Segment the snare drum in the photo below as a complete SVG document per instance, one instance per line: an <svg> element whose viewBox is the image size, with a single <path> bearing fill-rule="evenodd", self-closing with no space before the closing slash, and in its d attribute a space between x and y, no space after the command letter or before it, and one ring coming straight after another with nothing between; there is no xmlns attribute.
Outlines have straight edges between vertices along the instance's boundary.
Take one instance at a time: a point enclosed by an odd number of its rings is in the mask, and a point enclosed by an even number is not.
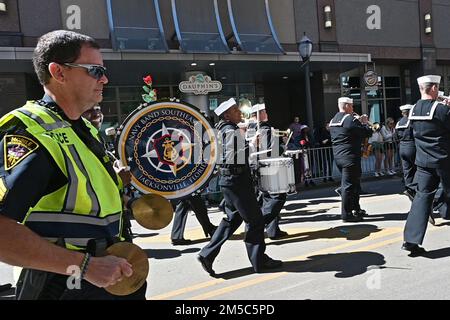
<svg viewBox="0 0 450 320"><path fill-rule="evenodd" d="M295 185L294 164L292 158L282 157L284 158L274 158L259 160L258 165L258 184L261 191L273 194L292 193L296 191Z"/></svg>

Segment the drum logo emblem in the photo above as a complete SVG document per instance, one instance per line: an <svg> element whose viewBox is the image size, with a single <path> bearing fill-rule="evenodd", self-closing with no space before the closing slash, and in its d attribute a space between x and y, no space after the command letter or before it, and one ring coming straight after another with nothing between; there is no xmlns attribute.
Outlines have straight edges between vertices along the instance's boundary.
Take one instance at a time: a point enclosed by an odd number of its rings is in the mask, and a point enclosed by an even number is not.
<svg viewBox="0 0 450 320"><path fill-rule="evenodd" d="M216 160L217 144L213 129L205 118L193 107L185 103L167 102L157 102L145 107L136 109L125 121L119 129L118 152L123 165L130 167L132 185L143 193L156 193L169 199L177 199L189 196L207 184L214 170Z"/></svg>
<svg viewBox="0 0 450 320"><path fill-rule="evenodd" d="M176 128L168 128L163 124L162 129L156 132L154 136L161 134L161 136L156 138L151 139L150 144L148 144L147 152L142 156L149 159L157 171L164 172L164 167L166 167L166 172L171 171L176 178L177 174L177 171L181 170L189 163L192 153L192 148L193 144L189 143L182 143L185 138L182 132L177 132Z"/></svg>

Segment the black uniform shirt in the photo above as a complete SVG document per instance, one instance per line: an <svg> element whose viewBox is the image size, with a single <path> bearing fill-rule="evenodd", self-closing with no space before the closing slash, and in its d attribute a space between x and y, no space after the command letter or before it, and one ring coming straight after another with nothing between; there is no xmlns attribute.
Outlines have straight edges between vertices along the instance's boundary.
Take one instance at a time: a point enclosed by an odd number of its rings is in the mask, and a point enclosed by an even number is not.
<svg viewBox="0 0 450 320"><path fill-rule="evenodd" d="M403 144L414 144L414 140L413 129L408 118L409 117L402 117L398 122L396 126L396 131L397 139Z"/></svg>
<svg viewBox="0 0 450 320"><path fill-rule="evenodd" d="M55 191L67 184L67 179L61 171L51 155L33 136L26 131L25 126L20 120L14 119L9 124L8 128L0 134L0 213L22 223L30 207L34 207L42 197ZM102 144L93 137L83 119L69 120L64 113L49 96L44 96L40 103L56 112L72 125L73 129L77 134L94 152L108 170L114 181L117 179L111 162L104 163L105 152ZM17 137L29 143L27 148L13 144L10 137ZM14 162L11 166L11 156L15 156Z"/></svg>
<svg viewBox="0 0 450 320"><path fill-rule="evenodd" d="M224 186L230 186L240 182L237 182L242 179L249 179L250 175L249 162L248 158L249 156L249 145L245 138L241 136L238 126L231 122L222 120L215 126L220 132L220 140L222 148L221 157L219 164L223 168L234 170L239 170L240 174L225 175L221 175L219 181L219 185Z"/></svg>
<svg viewBox="0 0 450 320"><path fill-rule="evenodd" d="M360 163L361 157L361 146L364 138L370 137L372 134L372 130L367 125L363 125L360 121L351 115L343 112L338 112L330 122L330 131L335 159L338 164L343 167L348 167Z"/></svg>
<svg viewBox="0 0 450 320"><path fill-rule="evenodd" d="M438 103L436 107L433 111L433 104L436 102L432 100L419 100L411 112L410 116L411 124L413 128L416 147L417 150L415 163L419 166L429 168L439 168L448 167L450 164L449 153L450 155L450 108L443 104ZM415 117L422 117L423 119L418 119Z"/></svg>

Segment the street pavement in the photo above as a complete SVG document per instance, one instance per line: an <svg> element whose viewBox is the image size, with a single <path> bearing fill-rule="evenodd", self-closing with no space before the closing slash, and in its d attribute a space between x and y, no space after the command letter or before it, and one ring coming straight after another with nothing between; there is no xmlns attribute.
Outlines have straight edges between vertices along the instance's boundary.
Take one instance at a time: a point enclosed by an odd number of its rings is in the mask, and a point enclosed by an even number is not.
<svg viewBox="0 0 450 320"><path fill-rule="evenodd" d="M322 188L306 189L289 198L282 212L281 229L290 233L286 238L275 241L266 238L268 256L285 261L283 267L272 272L256 274L252 271L243 242L243 225L223 246L213 266L218 278L211 278L201 267L195 257L207 241L193 213L189 214L185 237L195 241L191 246L172 246L170 242L171 225L161 230L146 230L133 222L133 231L136 235L135 243L145 250L149 256L150 270L148 278L147 298L153 300L177 299L182 300L278 300L331 299L346 300L360 299L364 300L393 299L407 300L450 299L450 279L448 266L450 262L450 240L447 235L450 223L441 219L436 219L436 226L429 225L424 243L428 253L421 257L410 258L405 251L400 250L404 224L411 202L402 194L403 188L399 177L367 181L362 184L364 193L361 199L361 205L369 215L362 223L343 223L340 218L340 200L334 192L335 185L328 185ZM0 263L0 285L13 281L12 267ZM212 222L218 225L223 213L212 207L209 211ZM12 290L0 293L1 299L11 299Z"/></svg>

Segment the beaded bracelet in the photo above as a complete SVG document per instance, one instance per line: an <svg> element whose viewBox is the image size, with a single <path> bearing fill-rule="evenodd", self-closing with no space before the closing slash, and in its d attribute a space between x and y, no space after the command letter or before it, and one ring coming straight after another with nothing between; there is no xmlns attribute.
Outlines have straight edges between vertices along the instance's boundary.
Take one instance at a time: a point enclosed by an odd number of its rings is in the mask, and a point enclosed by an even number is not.
<svg viewBox="0 0 450 320"><path fill-rule="evenodd" d="M90 260L91 255L89 253L85 253L85 255L83 259L82 263L80 267L80 279L83 280L87 271L89 262Z"/></svg>

